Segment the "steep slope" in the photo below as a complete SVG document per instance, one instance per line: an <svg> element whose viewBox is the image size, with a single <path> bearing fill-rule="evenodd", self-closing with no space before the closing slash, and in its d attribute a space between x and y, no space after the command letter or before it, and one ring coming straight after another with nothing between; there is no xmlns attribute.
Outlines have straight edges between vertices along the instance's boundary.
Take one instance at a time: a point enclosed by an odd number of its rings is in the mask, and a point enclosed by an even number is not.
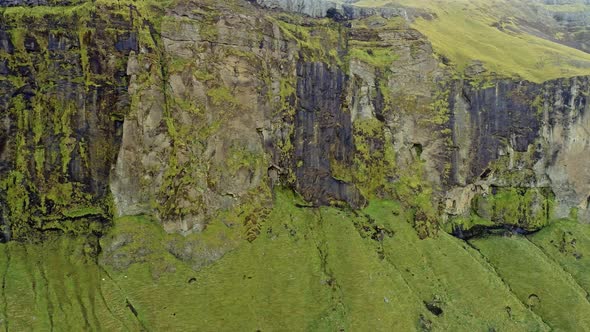
<svg viewBox="0 0 590 332"><path fill-rule="evenodd" d="M590 322L587 313L590 308L586 291L576 283L575 279L555 262L547 257L527 239L523 238L503 238L487 239L472 241L474 245L490 262L495 267L497 272L521 301L542 317L545 322L554 329L565 330L588 329ZM556 308L568 308L566 312Z"/></svg>
<svg viewBox="0 0 590 332"><path fill-rule="evenodd" d="M166 235L154 219L140 217L119 219L101 243L100 265L86 258L93 255L83 250L83 242L65 238L44 244L25 247L15 243L4 245L1 256L4 306L2 315L10 330L57 329L137 330L194 329L215 331L284 329L321 331L338 329L405 330L409 331L526 330L570 329L583 327L590 311L583 289L576 283L583 274L571 275L559 266L560 260L572 258L570 253L556 251L554 255L546 255L531 243L553 241L558 247L563 232L575 232L578 257L569 260L568 270L588 270L589 227L566 222L555 223L554 231L543 231L527 238L519 236L491 237L467 243L444 234L432 239L420 240L412 227L411 216L395 202L380 201L370 202L367 209L354 213L332 208L311 208L288 192L278 191L274 208L262 227L261 235L252 243L244 243L208 267L195 267L185 241L208 243L225 238L232 229L213 229L186 238Z"/></svg>
<svg viewBox="0 0 590 332"><path fill-rule="evenodd" d="M12 242L1 246L0 263L2 274L2 282L1 327L7 331L92 330L139 330L141 326L126 305L127 301L119 286L112 280L96 262L94 248L88 243L79 239L62 238L49 240L42 244L23 244Z"/></svg>

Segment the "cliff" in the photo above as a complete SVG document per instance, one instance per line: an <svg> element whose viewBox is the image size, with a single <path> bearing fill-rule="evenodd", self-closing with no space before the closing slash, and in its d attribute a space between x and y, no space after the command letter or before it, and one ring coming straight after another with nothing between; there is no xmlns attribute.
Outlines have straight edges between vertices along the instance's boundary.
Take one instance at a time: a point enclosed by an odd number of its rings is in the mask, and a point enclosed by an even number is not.
<svg viewBox="0 0 590 332"><path fill-rule="evenodd" d="M22 238L43 230L83 232L108 225L110 216L146 214L158 217L168 231L200 232L219 211L232 211L243 219L256 219L272 206L272 188L279 185L293 188L314 205L345 203L357 209L376 196L398 198L417 210L417 223L442 224L448 215L465 219L472 215L528 229L536 229L552 219L576 214L586 221L590 178L585 172L587 77L559 79L540 84L496 78L474 64L472 75L456 78L454 66L440 61L423 35L409 27L402 16L390 20L372 17L347 23L314 19L278 13L270 16L243 2L238 12L225 10L224 5L178 5L153 22L146 13L165 9L108 3L84 4L69 8L64 14L55 7L39 10L45 19L38 22L21 8L7 9L3 15L2 46L4 130L2 137L2 208L6 227L4 238ZM503 201L522 201L526 209L518 205L500 206Z"/></svg>
<svg viewBox="0 0 590 332"><path fill-rule="evenodd" d="M391 287L393 294L378 294L379 304L394 302L412 315L396 325L426 330L458 327L454 318L437 318L440 307L464 318L466 308L485 296L486 290L453 294L454 280L432 282L440 273L459 274L463 264L475 277L469 287L478 288L488 279L503 289L494 309L485 314L490 326L541 330L568 325L565 313L550 315L560 303L537 304L528 279L522 279L506 256L512 250L541 264L529 266L536 271L557 271L542 282L561 285L542 294L543 299L569 293L579 318L589 311L583 261L576 257L587 251L585 225L557 222L567 218L583 224L590 221L590 118L587 98L590 93L590 58L583 43L570 38L534 40L534 47L551 50L563 62L535 62L525 53L516 71L494 59L465 59L463 53L444 53L446 41L431 27L447 23L438 9L407 5L375 6L349 2L271 1L116 2L106 0L93 2L0 2L0 173L0 217L5 253L4 279L12 280L31 267L10 265L26 256L26 246L35 243L35 260L44 261L43 247L70 252L59 264L74 266L73 277L88 281L88 306L102 312L92 319L82 310L86 329L102 325L102 314L119 326L153 328L188 326L190 312L178 307L164 312L185 317L176 325L147 317L157 303L143 286L158 282L156 293L170 302L186 282L204 286L195 291L201 299L217 295L228 286L239 294L249 288L237 280L202 285L203 280L234 273L244 280L257 280L250 290L265 313L273 312L259 301L270 271L261 255L268 255L281 275L276 286L297 294L316 275L323 285L314 290L323 298L309 312L331 312L315 319L288 323L303 329L353 328L371 301L359 305L349 298L357 277L343 262L348 261L359 270L379 270L379 292ZM108 299L96 305L94 289L112 293L117 287L142 293L111 295L121 306L112 311ZM485 30L513 41L515 31L487 24ZM294 285L284 285L289 260L297 260ZM267 328L290 328L272 324L282 321L265 318L256 322ZM198 309L219 318L225 306ZM293 299L309 306L314 295L304 293ZM477 236L500 232L511 240L482 238ZM534 37L560 26L535 26ZM431 273L411 260L425 256ZM512 234L527 234L541 230L540 235L512 239ZM102 289L95 275L105 276L109 285ZM6 306L3 317L13 322L14 313ZM438 263L448 250L450 267ZM62 289L45 280L48 293ZM44 328L26 320L16 326ZM481 328L474 319L462 327ZM87 265L101 271L89 274L83 271ZM564 249L549 245L563 240ZM39 282L35 271L26 278ZM530 18L523 31L537 21ZM406 251L415 245L421 252Z"/></svg>

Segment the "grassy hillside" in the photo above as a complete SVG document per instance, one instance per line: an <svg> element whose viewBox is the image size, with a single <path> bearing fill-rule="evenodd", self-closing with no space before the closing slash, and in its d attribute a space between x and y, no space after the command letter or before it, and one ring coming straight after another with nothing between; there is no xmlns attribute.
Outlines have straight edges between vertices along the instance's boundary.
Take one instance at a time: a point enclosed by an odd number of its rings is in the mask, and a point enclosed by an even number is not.
<svg viewBox="0 0 590 332"><path fill-rule="evenodd" d="M82 242L71 240L52 241L43 245L2 244L0 252L0 275L5 285L2 295L2 323L11 330L77 330L189 330L212 331L258 330L329 331L339 330L412 331L541 331L554 329L571 329L573 324L588 324L590 305L585 298L590 255L590 227L563 221L527 239L523 237L492 237L467 243L442 233L434 239L419 240L400 205L390 201L374 201L364 211L353 213L331 208L316 209L297 206L301 202L290 193L278 193L276 206L262 228L261 235L251 243L245 241L214 264L198 267L192 266L171 245L174 236L165 235L161 227L146 217L121 218L102 243L101 265L89 259ZM566 239L567 255L560 247L564 232L576 233L576 257L572 257L571 238ZM225 236L219 229L206 230L202 242Z"/></svg>
<svg viewBox="0 0 590 332"><path fill-rule="evenodd" d="M554 329L570 331L577 330L590 330L590 304L586 297L587 293L576 281L572 276L561 268L559 264L549 258L538 248L526 238L495 237L473 241L473 243L490 262L496 268L497 272L521 301L543 318L546 323Z"/></svg>
<svg viewBox="0 0 590 332"><path fill-rule="evenodd" d="M34 244L23 245L15 242L0 245L0 276L2 284L2 290L0 302L0 327L7 331L126 331L138 331L141 326L126 305L126 299L120 288L109 278L108 274L92 260L87 259L89 247L82 241L63 238L47 242L42 245Z"/></svg>
<svg viewBox="0 0 590 332"><path fill-rule="evenodd" d="M424 9L434 14L433 18L419 18L413 23L414 27L426 35L433 45L436 52L450 59L459 69L463 69L475 60L482 60L487 70L508 76L519 76L530 81L539 82L556 78L590 74L590 54L557 42L562 38L557 31L552 35L544 35L531 28L543 20L542 24L548 24L546 30L553 29L550 16L542 16L540 8L552 11L572 11L573 6L586 8L587 6L580 4L566 6L550 6L518 0L501 0L485 1L451 0L447 1L427 0L422 1L414 0L362 0L355 4L362 6L383 6L399 4L405 6Z"/></svg>

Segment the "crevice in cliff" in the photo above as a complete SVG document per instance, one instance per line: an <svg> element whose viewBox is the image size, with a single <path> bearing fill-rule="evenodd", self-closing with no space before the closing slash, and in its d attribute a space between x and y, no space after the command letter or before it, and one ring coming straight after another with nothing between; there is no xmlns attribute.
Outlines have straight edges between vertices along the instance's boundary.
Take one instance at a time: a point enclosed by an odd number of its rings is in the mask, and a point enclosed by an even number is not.
<svg viewBox="0 0 590 332"><path fill-rule="evenodd" d="M463 229L461 224L453 228L451 235L459 239L467 241L473 239L481 238L489 236L502 236L507 234L514 235L531 235L536 233L543 228L532 230L527 230L517 226L507 225L495 225L491 226L481 225L475 225L468 229Z"/></svg>
<svg viewBox="0 0 590 332"><path fill-rule="evenodd" d="M158 63L162 82L161 83L162 92L164 100L164 104L163 104L165 116L170 116L170 108L168 92L169 76L164 46L162 45L161 41L163 37L160 32L157 31L152 23L147 20L144 20L144 24L148 26L149 30L150 36L153 42L157 49L156 51L158 56Z"/></svg>

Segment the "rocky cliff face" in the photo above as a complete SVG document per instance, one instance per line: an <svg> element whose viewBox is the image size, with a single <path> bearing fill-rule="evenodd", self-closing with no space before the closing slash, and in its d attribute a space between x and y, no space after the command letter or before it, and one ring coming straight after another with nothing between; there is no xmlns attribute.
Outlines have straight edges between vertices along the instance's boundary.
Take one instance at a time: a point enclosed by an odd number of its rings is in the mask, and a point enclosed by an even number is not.
<svg viewBox="0 0 590 332"><path fill-rule="evenodd" d="M339 20L356 19L378 15L386 18L399 17L403 17L407 20L413 19L417 16L428 15L427 11L391 3L387 6L380 6L376 7L355 5L358 0L284 0L251 0L261 6L272 9L278 9L289 12L296 13L318 18L329 17Z"/></svg>
<svg viewBox="0 0 590 332"><path fill-rule="evenodd" d="M4 130L0 134L0 213L4 226L4 238L22 239L55 230L77 233L100 233L113 216L153 214L169 232L197 233L213 222L245 225L249 239L257 238L260 222L273 204L272 189L277 186L291 187L313 205L347 205L358 209L374 198L395 198L414 213L414 226L422 237L433 235L441 224L467 229L480 218L533 231L556 217L576 216L587 222L590 189L587 96L590 90L587 77L561 79L540 84L492 77L478 68L464 78L454 75L456 68L435 54L425 37L407 25L407 14L396 12L348 21L316 19L262 9L243 0L218 4L200 1L166 8L150 5L86 3L64 11L48 7L41 19L21 8L5 10L0 23L0 116ZM313 16L325 16L328 9L303 3L304 12Z"/></svg>
<svg viewBox="0 0 590 332"><path fill-rule="evenodd" d="M365 201L353 184L334 178L331 169L331 159L349 165L354 151L354 147L351 118L349 113L344 111L342 103L347 82L345 74L338 68L330 68L324 63L299 63L297 71L298 80L297 87L297 96L298 104L296 110L294 143L296 188L306 199L318 204L327 205L335 201L344 201L357 208L363 206Z"/></svg>
<svg viewBox="0 0 590 332"><path fill-rule="evenodd" d="M562 218L578 211L581 218L587 221L588 174L584 166L588 161L584 151L588 147L587 127L587 110L588 78L581 77L547 82L541 85L524 82L503 81L495 82L489 87L473 88L473 84L465 85L455 96L453 118L453 141L456 147L453 157L453 183L459 187L452 190L460 197L447 203L452 214L460 214L472 209L481 217L515 224L527 219L533 227L546 224L552 216ZM514 204L502 205L510 201ZM553 215L550 210L555 207Z"/></svg>
<svg viewBox="0 0 590 332"><path fill-rule="evenodd" d="M123 142L111 183L119 215L156 213L169 231L188 232L202 230L213 216L223 210L231 210L243 220L257 219L270 204L270 187L282 172L290 170L293 158L280 151L291 151L294 120L294 89L296 70L296 46L281 34L279 27L258 15L233 14L214 7L179 8L178 13L193 12L189 17L174 14L163 19L157 50L147 50L131 57L128 68L132 98L136 96L136 103L125 119Z"/></svg>
<svg viewBox="0 0 590 332"><path fill-rule="evenodd" d="M0 135L1 213L5 238L36 238L38 230L76 230L84 232L100 228L109 221L110 199L109 178L112 163L116 160L121 139L123 119L129 108L129 96L125 72L126 55L137 46L136 35L131 31L130 22L108 11L92 16L84 9L70 13L55 13L42 19L28 16L18 17L27 9L18 9L13 15L5 13L2 17L0 61L2 94L0 102L3 129Z"/></svg>
<svg viewBox="0 0 590 332"><path fill-rule="evenodd" d="M278 8L286 11L299 13L315 17L325 17L329 9L342 9L342 4L338 1L329 1L323 0L319 1L307 0L257 0L256 3L269 8Z"/></svg>

